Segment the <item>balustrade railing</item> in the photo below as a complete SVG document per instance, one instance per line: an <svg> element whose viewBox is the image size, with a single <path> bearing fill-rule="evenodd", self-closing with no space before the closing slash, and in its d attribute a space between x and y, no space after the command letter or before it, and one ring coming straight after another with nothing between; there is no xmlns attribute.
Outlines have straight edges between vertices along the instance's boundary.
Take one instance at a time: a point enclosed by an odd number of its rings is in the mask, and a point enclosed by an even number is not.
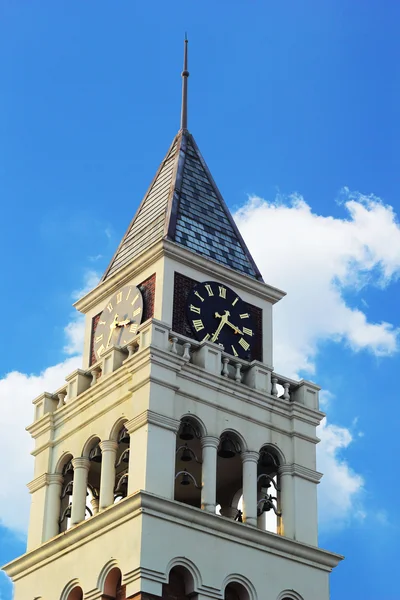
<svg viewBox="0 0 400 600"><path fill-rule="evenodd" d="M102 355L101 359L86 370L78 369L66 377L66 383L52 394L46 392L34 400L36 420L45 414L60 409L118 369L140 351L150 346L157 347L211 373L237 385L245 386L270 395L274 398L287 402L298 402L314 409L318 408L318 386L309 382L292 380L276 373L269 367L258 361L247 361L224 352L223 348L209 342L201 343L171 331L166 325L153 319L145 323L134 340L122 347L111 347Z"/></svg>

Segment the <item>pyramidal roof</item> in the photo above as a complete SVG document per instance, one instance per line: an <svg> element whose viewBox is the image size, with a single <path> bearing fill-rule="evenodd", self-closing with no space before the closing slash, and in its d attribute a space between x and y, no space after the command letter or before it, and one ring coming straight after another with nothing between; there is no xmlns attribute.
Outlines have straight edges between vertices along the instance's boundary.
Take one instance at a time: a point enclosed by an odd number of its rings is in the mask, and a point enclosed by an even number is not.
<svg viewBox="0 0 400 600"><path fill-rule="evenodd" d="M140 254L162 239L167 239L193 252L253 278L262 281L262 277L244 242L203 158L193 137L187 129L187 40L185 40L181 128L171 145L114 256L103 277L103 281L110 277Z"/></svg>

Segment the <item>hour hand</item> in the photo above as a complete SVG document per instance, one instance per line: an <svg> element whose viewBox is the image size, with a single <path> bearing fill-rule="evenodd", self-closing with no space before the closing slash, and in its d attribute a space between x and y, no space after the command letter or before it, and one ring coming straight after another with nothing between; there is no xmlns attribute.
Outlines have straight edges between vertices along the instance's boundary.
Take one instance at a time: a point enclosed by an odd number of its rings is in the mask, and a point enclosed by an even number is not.
<svg viewBox="0 0 400 600"><path fill-rule="evenodd" d="M131 321L130 319L126 319L124 320L116 323L117 328L118 327L123 327L131 323Z"/></svg>

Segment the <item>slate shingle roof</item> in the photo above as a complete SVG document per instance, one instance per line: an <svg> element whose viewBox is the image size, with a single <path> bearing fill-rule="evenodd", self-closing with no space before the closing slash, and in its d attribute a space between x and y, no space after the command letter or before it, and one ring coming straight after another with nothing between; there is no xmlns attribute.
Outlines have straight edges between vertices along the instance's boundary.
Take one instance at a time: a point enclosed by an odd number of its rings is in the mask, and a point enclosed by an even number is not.
<svg viewBox="0 0 400 600"><path fill-rule="evenodd" d="M262 277L247 248L191 134L186 130L181 130L175 138L153 181L103 277L104 281L152 245L164 238L168 239L187 249L251 277L262 281Z"/></svg>

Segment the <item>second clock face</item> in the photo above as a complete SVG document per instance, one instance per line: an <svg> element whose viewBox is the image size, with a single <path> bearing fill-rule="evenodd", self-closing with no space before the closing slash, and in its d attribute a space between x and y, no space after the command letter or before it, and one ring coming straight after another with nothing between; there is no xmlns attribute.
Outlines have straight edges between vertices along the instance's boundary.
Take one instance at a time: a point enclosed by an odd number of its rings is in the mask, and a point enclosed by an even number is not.
<svg viewBox="0 0 400 600"><path fill-rule="evenodd" d="M97 361L107 349L113 345L122 346L128 343L136 334L143 315L143 300L141 292L136 286L129 285L120 289L108 302L101 315L96 328L93 343Z"/></svg>
<svg viewBox="0 0 400 600"><path fill-rule="evenodd" d="M188 295L187 304L187 315L195 336L199 341L208 340L214 342L222 346L227 353L249 360L253 344L254 330L252 319L247 306L234 291L222 284L212 281L208 281L197 284Z"/></svg>

